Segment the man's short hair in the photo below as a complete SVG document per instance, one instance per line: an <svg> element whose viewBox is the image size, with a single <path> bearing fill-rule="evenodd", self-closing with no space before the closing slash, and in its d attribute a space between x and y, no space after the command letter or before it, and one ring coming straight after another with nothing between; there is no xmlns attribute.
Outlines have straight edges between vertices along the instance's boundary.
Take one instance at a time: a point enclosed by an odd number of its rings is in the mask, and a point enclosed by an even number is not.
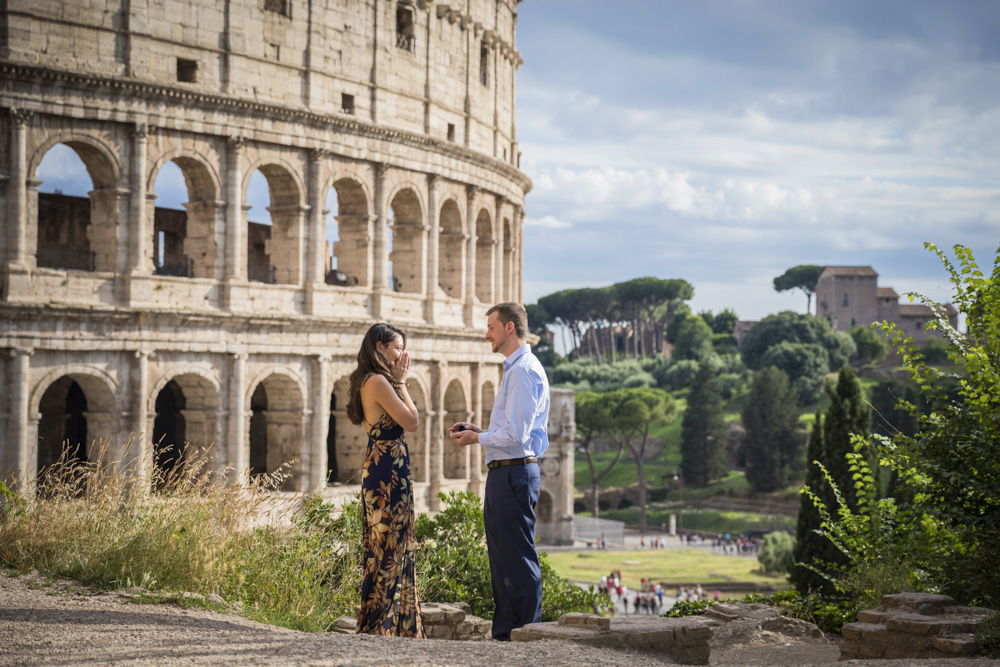
<svg viewBox="0 0 1000 667"><path fill-rule="evenodd" d="M527 313L522 305L515 302L503 302L493 306L485 313L488 316L493 313L497 313L498 320L505 325L510 322L514 323L516 336L521 339L526 338L528 329Z"/></svg>

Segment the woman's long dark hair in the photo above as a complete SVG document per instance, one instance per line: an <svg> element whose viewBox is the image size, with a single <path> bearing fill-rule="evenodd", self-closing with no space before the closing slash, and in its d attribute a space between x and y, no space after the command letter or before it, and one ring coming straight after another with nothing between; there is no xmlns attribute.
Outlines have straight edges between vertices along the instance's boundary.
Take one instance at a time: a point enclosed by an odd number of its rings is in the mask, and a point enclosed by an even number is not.
<svg viewBox="0 0 1000 667"><path fill-rule="evenodd" d="M348 401L346 409L347 415L351 422L357 425L364 422L364 413L360 393L361 386L373 374L381 375L386 378L400 396L402 383L393 378L386 360L377 350L376 343L387 345L393 341L397 336L401 338L405 349L407 338L405 331L395 326L385 323L376 323L370 327L366 333L357 356L358 366L351 374L349 380Z"/></svg>

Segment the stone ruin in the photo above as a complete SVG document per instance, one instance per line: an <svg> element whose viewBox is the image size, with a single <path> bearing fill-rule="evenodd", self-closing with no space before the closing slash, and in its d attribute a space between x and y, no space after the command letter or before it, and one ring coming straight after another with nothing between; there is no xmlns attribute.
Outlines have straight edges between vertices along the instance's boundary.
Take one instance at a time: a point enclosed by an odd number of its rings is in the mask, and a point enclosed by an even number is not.
<svg viewBox="0 0 1000 667"><path fill-rule="evenodd" d="M491 621L474 616L471 612L471 608L465 601L455 603L421 603L421 614L426 637L430 639L483 640L491 638ZM344 616L335 622L334 631L345 633L354 633L356 628L356 618Z"/></svg>
<svg viewBox="0 0 1000 667"><path fill-rule="evenodd" d="M856 659L933 659L973 656L977 651L974 635L980 623L994 612L986 608L957 606L950 596L919 593L902 593L883 597L879 606L874 609L859 612L857 622L847 624L842 628L841 660Z"/></svg>

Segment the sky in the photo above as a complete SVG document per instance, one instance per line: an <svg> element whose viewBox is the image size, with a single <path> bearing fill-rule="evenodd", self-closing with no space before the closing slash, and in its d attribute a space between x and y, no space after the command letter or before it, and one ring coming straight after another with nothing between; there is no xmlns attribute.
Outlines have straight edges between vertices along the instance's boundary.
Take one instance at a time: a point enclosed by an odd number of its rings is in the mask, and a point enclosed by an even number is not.
<svg viewBox="0 0 1000 667"><path fill-rule="evenodd" d="M517 79L517 132L524 170L534 181L526 200L524 299L529 303L561 288L603 286L641 276L687 279L694 287L694 311L733 308L742 319L756 320L784 309L805 310L805 297L798 291L775 293L772 279L797 264L872 265L879 274L879 284L945 301L951 297L946 272L922 243L969 245L984 268L992 265L1000 233L1000 0L708 0L525 0L519 4L517 47L525 60ZM47 154L39 171L43 192L65 187L66 194L85 194L91 184L73 150L61 145ZM170 162L157 177L157 205L178 209L187 198L180 170ZM259 171L250 178L250 220L267 221L267 187ZM336 235L331 213L326 234ZM85 174L74 187L70 173Z"/></svg>
<svg viewBox="0 0 1000 667"><path fill-rule="evenodd" d="M525 61L517 80L517 131L523 169L534 181L526 202L524 301L529 302L561 288L607 285L643 275L687 279L694 287L694 310L733 308L742 319L756 320L784 309L805 310L806 298L800 291L774 292L772 279L796 264L873 265L881 285L947 302L951 291L941 262L922 246L926 240L948 249L957 242L972 248L983 267L992 267L1000 236L1000 1L713 0L709 2L662 0L526 0L519 5L517 47Z"/></svg>

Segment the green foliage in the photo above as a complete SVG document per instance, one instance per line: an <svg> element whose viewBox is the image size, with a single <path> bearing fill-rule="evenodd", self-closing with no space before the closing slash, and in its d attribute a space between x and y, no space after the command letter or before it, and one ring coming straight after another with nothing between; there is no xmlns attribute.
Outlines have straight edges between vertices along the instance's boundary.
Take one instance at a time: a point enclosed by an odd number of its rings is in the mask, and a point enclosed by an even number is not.
<svg viewBox="0 0 1000 667"><path fill-rule="evenodd" d="M963 335L953 329L943 307L924 298L937 315L926 327L941 331L948 343L948 356L953 367L946 370L931 366L911 339L891 323L882 323L929 408L924 414L913 405L905 405L920 425L914 435L898 434L892 438L892 446L883 454L887 464L900 478L899 484L909 493L915 510L936 521L958 547L952 556L927 558L924 565L932 582L961 602L1000 607L1000 470L1000 248L990 277L983 276L970 250L960 245L953 246L957 265L932 244L926 244L943 262L953 286L955 306L966 315L967 332ZM948 377L957 377L955 388L949 388Z"/></svg>
<svg viewBox="0 0 1000 667"><path fill-rule="evenodd" d="M818 279L825 267L817 265L799 265L790 268L774 279L773 283L775 290L780 292L795 288L800 289L807 297L807 313L810 309L811 299L816 287Z"/></svg>
<svg viewBox="0 0 1000 667"><path fill-rule="evenodd" d="M782 341L768 348L760 361L761 368L772 366L782 370L793 384L798 405L808 405L818 400L823 390L822 379L829 370L827 352L822 345L815 343L801 343Z"/></svg>
<svg viewBox="0 0 1000 667"><path fill-rule="evenodd" d="M710 327L714 334L725 335L732 335L739 316L731 309L727 308L714 315L709 311L704 311L698 314Z"/></svg>
<svg viewBox="0 0 1000 667"><path fill-rule="evenodd" d="M975 638L978 649L986 656L994 658L1000 658L1000 613L993 613L982 621L976 631Z"/></svg>
<svg viewBox="0 0 1000 667"><path fill-rule="evenodd" d="M749 399L742 413L742 422L746 432L744 443L747 480L756 492L773 492L801 479L803 438L798 429L798 417L795 394L789 384L787 375L780 369L773 367L765 367L754 374Z"/></svg>
<svg viewBox="0 0 1000 667"><path fill-rule="evenodd" d="M703 614L707 609L715 604L714 600L699 600L695 601L683 600L675 602L669 610L660 615L662 617L677 618Z"/></svg>
<svg viewBox="0 0 1000 667"><path fill-rule="evenodd" d="M679 326L675 338L673 354L674 358L699 360L712 352L713 331L700 316L694 315L683 318Z"/></svg>
<svg viewBox="0 0 1000 667"><path fill-rule="evenodd" d="M766 534L758 555L758 559L765 572L788 573L794 562L793 554L795 539L790 533L783 531L776 531Z"/></svg>
<svg viewBox="0 0 1000 667"><path fill-rule="evenodd" d="M619 462L624 451L624 442L616 441L614 458L606 459L600 465L596 456L596 441L604 437L610 432L613 422L609 404L602 394L591 392L581 392L575 396L575 417L578 435L577 448L587 463L590 480L591 493L590 502L593 515L599 518L600 511L599 500L599 491L601 483Z"/></svg>
<svg viewBox="0 0 1000 667"><path fill-rule="evenodd" d="M23 512L27 505L27 501L18 493L9 487L4 482L0 481L0 522L6 521L10 518L15 518Z"/></svg>
<svg viewBox="0 0 1000 667"><path fill-rule="evenodd" d="M492 618L494 612L488 554L485 542L485 535L481 502L476 494L467 491L438 494L445 506L436 516L419 515L415 529L418 546L417 571L419 594L423 600L466 602L471 606L473 614L485 618ZM561 614L571 612L606 613L610 607L610 599L592 589L584 590L558 575L548 563L546 556L540 553L543 588L542 621L556 620Z"/></svg>
<svg viewBox="0 0 1000 667"><path fill-rule="evenodd" d="M583 358L573 361L563 363L552 369L551 380L553 385L564 386L571 385L584 390L599 392L613 391L624 387L651 386L657 384L653 375L644 370L638 360L628 359L611 364L597 364L593 359Z"/></svg>
<svg viewBox="0 0 1000 667"><path fill-rule="evenodd" d="M885 338L870 327L854 327L851 331L851 335L857 349L854 361L859 365L881 362L888 352L889 347Z"/></svg>
<svg viewBox="0 0 1000 667"><path fill-rule="evenodd" d="M711 481L721 478L728 470L726 455L727 443L721 395L715 383L711 369L704 363L699 370L688 397L688 406L683 415L681 449L681 469L684 484L690 486L705 486Z"/></svg>
<svg viewBox="0 0 1000 667"><path fill-rule="evenodd" d="M931 338L925 342L921 350L924 362L928 364L942 364L949 362L948 347L947 341L937 338Z"/></svg>
<svg viewBox="0 0 1000 667"><path fill-rule="evenodd" d="M790 577L797 590L803 595L818 592L833 594L833 586L831 580L807 565L816 562L830 562L837 558L839 554L830 540L818 532L821 526L821 519L818 509L808 496L803 494L797 519L795 550L793 554L795 563L791 570ZM807 457L806 487L812 489L821 489L824 480L820 467L811 463L824 460L823 425L823 415L817 412L808 442Z"/></svg>
<svg viewBox="0 0 1000 667"><path fill-rule="evenodd" d="M691 386L699 370L699 365L698 361L692 359L690 360L680 360L671 365L663 376L663 380L659 385L665 388L674 391Z"/></svg>
<svg viewBox="0 0 1000 667"><path fill-rule="evenodd" d="M842 368L856 352L854 342L849 335L833 330L829 323L824 319L791 311L784 311L766 317L750 329L740 345L744 363L750 368L755 370L765 366L764 356L769 348L782 342L799 343L814 343L823 347L827 354L828 369Z"/></svg>
<svg viewBox="0 0 1000 667"><path fill-rule="evenodd" d="M671 514L677 517L679 531L687 530L720 533L742 534L749 531L794 530L794 518L786 515L773 515L757 513L686 508L658 508L654 506L647 510L648 523L655 526L668 522ZM623 509L609 510L602 513L603 518L622 521L632 528L638 526L639 510L635 506Z"/></svg>

